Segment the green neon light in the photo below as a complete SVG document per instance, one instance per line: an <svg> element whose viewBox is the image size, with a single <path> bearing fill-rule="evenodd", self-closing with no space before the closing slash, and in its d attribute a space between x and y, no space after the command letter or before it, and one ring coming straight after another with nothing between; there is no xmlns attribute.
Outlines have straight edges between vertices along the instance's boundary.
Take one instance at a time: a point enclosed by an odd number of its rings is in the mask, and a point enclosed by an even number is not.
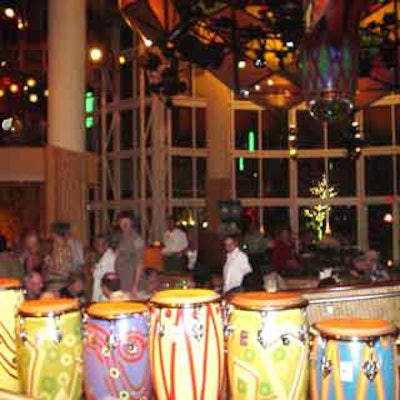
<svg viewBox="0 0 400 400"><path fill-rule="evenodd" d="M93 92L86 92L85 97L85 109L86 113L90 113L94 112L95 106L95 100Z"/></svg>
<svg viewBox="0 0 400 400"><path fill-rule="evenodd" d="M248 151L250 151L251 152L256 150L256 141L255 132L253 131L249 131L248 136Z"/></svg>
<svg viewBox="0 0 400 400"><path fill-rule="evenodd" d="M94 93L90 91L89 91L85 93L85 111L88 115L89 114L93 113L95 109L95 100ZM92 128L94 125L95 121L93 116L87 116L85 120L85 125L87 129Z"/></svg>
<svg viewBox="0 0 400 400"><path fill-rule="evenodd" d="M241 156L238 160L238 167L240 172L243 172L245 168L245 164L243 156L242 158Z"/></svg>

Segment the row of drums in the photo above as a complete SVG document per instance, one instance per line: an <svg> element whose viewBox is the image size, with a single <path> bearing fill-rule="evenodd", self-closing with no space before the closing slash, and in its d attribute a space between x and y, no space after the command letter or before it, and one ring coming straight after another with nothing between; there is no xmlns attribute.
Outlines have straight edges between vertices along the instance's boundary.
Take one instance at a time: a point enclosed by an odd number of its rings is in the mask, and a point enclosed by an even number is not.
<svg viewBox="0 0 400 400"><path fill-rule="evenodd" d="M149 305L132 302L91 304L83 312L75 300L53 299L23 302L23 294L18 282L2 279L0 283L0 303L2 307L0 321L0 388L15 392L22 392L34 399L65 400L80 400L83 392L88 400L138 399L179 400L212 400L223 399L246 400L307 400L357 399L362 400L400 400L399 383L396 361L396 327L387 321L351 319L325 320L315 325L311 336L306 311L307 301L295 293L274 293L258 292L236 294L223 305L217 292L201 289L181 289L160 291L153 296Z"/></svg>

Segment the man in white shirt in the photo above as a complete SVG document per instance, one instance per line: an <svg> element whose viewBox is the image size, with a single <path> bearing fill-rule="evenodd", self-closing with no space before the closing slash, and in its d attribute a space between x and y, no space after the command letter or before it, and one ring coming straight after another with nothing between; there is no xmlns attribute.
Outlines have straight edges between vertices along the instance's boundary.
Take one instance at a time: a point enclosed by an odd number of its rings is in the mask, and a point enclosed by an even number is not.
<svg viewBox="0 0 400 400"><path fill-rule="evenodd" d="M167 221L167 230L164 235L163 241L164 247L162 250L163 259L164 263L164 269L167 271L183 271L185 266L185 252L188 246L188 241L186 233L177 227L174 219L170 217Z"/></svg>
<svg viewBox="0 0 400 400"><path fill-rule="evenodd" d="M249 262L247 255L239 249L238 240L236 236L232 235L228 236L224 239L224 247L227 254L227 258L225 264L223 268L223 293L225 294L234 289L239 288L242 284L243 278L248 274L252 272L252 268Z"/></svg>

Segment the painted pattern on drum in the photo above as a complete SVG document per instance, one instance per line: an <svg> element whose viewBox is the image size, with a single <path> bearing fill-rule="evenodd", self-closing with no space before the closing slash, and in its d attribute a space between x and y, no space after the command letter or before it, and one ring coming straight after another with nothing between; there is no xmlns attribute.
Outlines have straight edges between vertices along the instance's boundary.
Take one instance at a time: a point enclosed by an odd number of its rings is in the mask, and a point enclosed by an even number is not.
<svg viewBox="0 0 400 400"><path fill-rule="evenodd" d="M149 331L147 313L145 314L137 314L119 319L107 320L89 317L85 325L84 356L85 390L87 398L95 400L122 399L131 399L150 400L152 395L148 343Z"/></svg>
<svg viewBox="0 0 400 400"><path fill-rule="evenodd" d="M26 317L17 319L17 341L18 363L23 389L30 396L36 399L51 400L80 400L82 392L82 348L80 314L79 310L65 313L55 318L47 317ZM56 318L61 336L57 344L57 331L55 327ZM23 341L24 332L26 337Z"/></svg>
<svg viewBox="0 0 400 400"><path fill-rule="evenodd" d="M209 303L185 308L170 308L156 307L151 316L150 354L154 387L158 400L172 400L176 399L197 400L219 399L223 380L224 357L223 352L223 328L220 304Z"/></svg>
<svg viewBox="0 0 400 400"><path fill-rule="evenodd" d="M396 362L396 350L394 341L392 337L378 338L372 348L366 341L343 341L330 339L326 340L319 337L314 343L315 358L312 367L312 399L317 400L333 400L339 398L345 400L398 400L400 397L398 385L399 386ZM363 372L363 364L369 360L376 363L378 368L376 376L370 381ZM326 368L323 374L323 365L331 370L330 374Z"/></svg>
<svg viewBox="0 0 400 400"><path fill-rule="evenodd" d="M16 318L18 306L23 302L23 295L22 290L18 289L0 290L0 304L2 305L2 309L0 325L0 389L9 390L15 392L20 392L20 384L17 367L16 358L15 317Z"/></svg>
<svg viewBox="0 0 400 400"><path fill-rule="evenodd" d="M243 310L234 308L228 322L232 330L227 342L228 358L228 366L232 400L303 400L307 399L309 346L306 339L307 325L304 312L300 309L293 309L278 311L270 311L264 314L259 311Z"/></svg>

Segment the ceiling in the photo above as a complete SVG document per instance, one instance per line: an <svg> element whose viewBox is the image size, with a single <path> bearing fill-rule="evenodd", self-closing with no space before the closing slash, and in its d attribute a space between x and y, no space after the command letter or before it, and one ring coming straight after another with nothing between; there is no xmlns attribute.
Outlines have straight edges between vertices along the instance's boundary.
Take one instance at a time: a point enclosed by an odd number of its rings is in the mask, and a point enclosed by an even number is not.
<svg viewBox="0 0 400 400"><path fill-rule="evenodd" d="M398 43L393 24L393 16L399 13L397 0L318 0L303 2L314 6L312 18L302 1L282 0L247 1L243 0L120 0L121 8L125 17L131 25L139 29L143 35L171 53L172 46L180 58L188 60L209 69L223 82L233 89L238 96L247 97L265 107L282 107L289 108L304 100L298 56L306 36L319 35L320 23L325 17L327 27L336 32L344 32L353 24L359 29L361 46L356 107L363 108L386 94L400 89L395 59ZM237 68L238 61L245 61L245 68Z"/></svg>

